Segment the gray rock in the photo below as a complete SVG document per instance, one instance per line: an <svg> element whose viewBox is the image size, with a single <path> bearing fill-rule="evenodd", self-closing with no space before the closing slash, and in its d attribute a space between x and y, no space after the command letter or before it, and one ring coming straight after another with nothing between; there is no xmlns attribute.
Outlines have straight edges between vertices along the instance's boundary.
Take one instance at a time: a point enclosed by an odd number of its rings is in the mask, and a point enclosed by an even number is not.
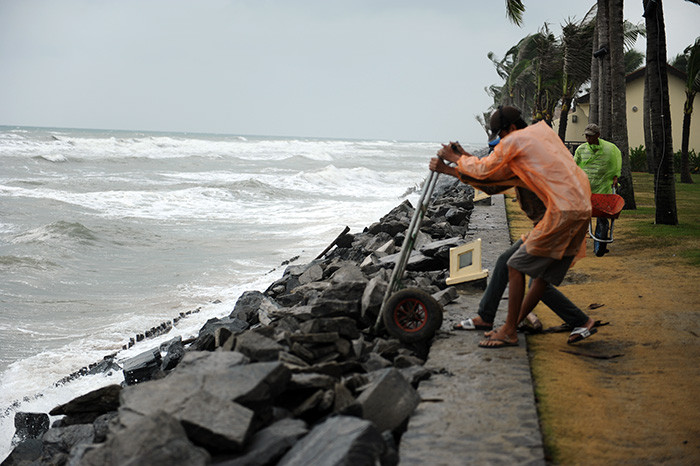
<svg viewBox="0 0 700 466"><path fill-rule="evenodd" d="M155 348L144 352L127 360L123 364L123 371L126 385L132 385L150 380L160 369L162 362L159 349Z"/></svg>
<svg viewBox="0 0 700 466"><path fill-rule="evenodd" d="M120 423L125 426L131 426L143 417L159 411L163 411L176 417L186 404L189 398L199 396L204 391L218 399L236 402L246 406L258 406L270 402L285 389L291 376L289 370L280 362L267 362L233 366L218 372L211 371L195 366L183 372L178 370L165 378L125 388L121 394L121 405L119 409Z"/></svg>
<svg viewBox="0 0 700 466"><path fill-rule="evenodd" d="M253 411L229 400L221 400L206 392L202 391L187 399L179 410L174 415L181 423L185 429L190 440L197 445L202 446L213 452L240 451L250 435L254 413Z"/></svg>
<svg viewBox="0 0 700 466"><path fill-rule="evenodd" d="M348 264L341 267L333 273L330 279L331 283L336 284L358 282L362 282L366 283L367 280L359 266L355 264Z"/></svg>
<svg viewBox="0 0 700 466"><path fill-rule="evenodd" d="M348 281L333 283L331 287L323 291L320 296L321 299L354 300L360 300L367 284L368 280L363 278L362 280ZM348 269L339 269L336 274L342 271Z"/></svg>
<svg viewBox="0 0 700 466"><path fill-rule="evenodd" d="M363 418L372 421L380 431L393 430L400 426L413 412L420 401L420 397L416 391L397 370L392 368L385 370L379 378L370 384L360 395L357 399L357 403L362 407Z"/></svg>
<svg viewBox="0 0 700 466"><path fill-rule="evenodd" d="M296 374L293 374L289 383L289 390L308 389L328 389L334 387L336 380L335 378L327 375L314 373L300 373Z"/></svg>
<svg viewBox="0 0 700 466"><path fill-rule="evenodd" d="M373 465L378 463L386 448L385 442L379 431L370 422L353 417L337 415L316 426L304 437L279 461L278 466L308 466Z"/></svg>
<svg viewBox="0 0 700 466"><path fill-rule="evenodd" d="M235 351L239 352L247 356L252 361L276 361L280 352L285 350L284 347L273 340L253 331L247 331L237 336L235 346Z"/></svg>
<svg viewBox="0 0 700 466"><path fill-rule="evenodd" d="M450 303L456 300L459 295L455 287L450 286L442 290L432 295L432 296L441 306L445 306Z"/></svg>
<svg viewBox="0 0 700 466"><path fill-rule="evenodd" d="M114 411L112 412L106 413L98 417L93 423L95 431L95 443L101 443L105 441L108 433L109 433L109 427L112 421L118 417L118 411Z"/></svg>
<svg viewBox="0 0 700 466"><path fill-rule="evenodd" d="M254 291L244 291L238 299L233 310L229 316L229 318L235 318L253 324L257 323L255 319L257 318L257 311L259 308L260 304L265 297L265 295L259 291L252 290Z"/></svg>
<svg viewBox="0 0 700 466"><path fill-rule="evenodd" d="M339 336L351 339L355 339L361 337L355 320L350 317L340 317L318 318L305 322L300 326L300 330L305 333L314 333L337 332Z"/></svg>
<svg viewBox="0 0 700 466"><path fill-rule="evenodd" d="M362 367L364 368L366 372L371 372L392 366L392 362L388 360L376 353L370 353L367 359L362 363Z"/></svg>
<svg viewBox="0 0 700 466"><path fill-rule="evenodd" d="M237 318L225 317L220 319L218 318L209 319L200 330L198 338L200 338L206 335L214 335L217 329L223 327L230 331L231 333L236 335L248 329L250 325L247 322ZM257 315L257 308L256 310L256 317Z"/></svg>
<svg viewBox="0 0 700 466"><path fill-rule="evenodd" d="M383 279L383 277L378 275L371 279L365 288L361 300L361 317L364 319L375 319L379 312L385 294L388 287L387 281Z"/></svg>
<svg viewBox="0 0 700 466"><path fill-rule="evenodd" d="M203 374L208 372L213 374L227 371L231 368L249 363L250 359L241 353L235 352L219 352L197 351L191 351L186 353L182 361L178 367L176 373L180 375L191 374L196 375Z"/></svg>
<svg viewBox="0 0 700 466"><path fill-rule="evenodd" d="M465 243L464 239L460 237L455 237L442 240L436 241L431 242L419 248L420 252L428 256L433 256L437 255L439 251L443 250L445 248L453 248Z"/></svg>
<svg viewBox="0 0 700 466"><path fill-rule="evenodd" d="M317 263L310 266L300 275L298 279L300 285L318 281L323 278L323 268Z"/></svg>
<svg viewBox="0 0 700 466"><path fill-rule="evenodd" d="M14 446L14 448L6 459L2 462L2 466L22 466L40 464L36 461L42 457L44 450L44 445L41 439L37 438L28 438L28 439L21 441Z"/></svg>
<svg viewBox="0 0 700 466"><path fill-rule="evenodd" d="M166 371L171 370L177 366L183 358L185 354L185 350L184 345L180 336L179 336L163 344L160 349L166 353L162 359L161 370Z"/></svg>
<svg viewBox="0 0 700 466"><path fill-rule="evenodd" d="M346 300L324 299L319 299L311 305L311 315L314 317L333 317L350 316L359 317L359 300Z"/></svg>
<svg viewBox="0 0 700 466"><path fill-rule="evenodd" d="M185 431L181 424L173 417L163 412L157 412L143 418L133 425L110 436L102 446L86 451L79 463L83 466L139 465L160 466L171 466L177 464L196 466L209 464L211 457L207 451L192 444L188 439Z"/></svg>
<svg viewBox="0 0 700 466"><path fill-rule="evenodd" d="M291 419L283 419L257 432L254 436L244 455L238 458L220 463L216 466L262 466L273 464L296 443L297 440L308 433L308 429L305 422L301 420Z"/></svg>
<svg viewBox="0 0 700 466"><path fill-rule="evenodd" d="M14 418L15 433L12 440L12 445L16 445L26 440L40 438L45 432L49 430L50 422L48 414L42 413L16 412Z"/></svg>
<svg viewBox="0 0 700 466"><path fill-rule="evenodd" d="M74 446L81 444L92 444L95 440L95 427L91 424L81 424L79 425L73 425L62 427L51 428L44 434L43 439L45 445L45 449L48 449L64 453L69 453Z"/></svg>
<svg viewBox="0 0 700 466"><path fill-rule="evenodd" d="M63 425L67 425L85 423L91 423L101 415L118 409L119 405L119 395L122 389L120 385L114 384L95 390L56 407L51 410L49 414L53 416L60 415L67 415L62 421Z"/></svg>

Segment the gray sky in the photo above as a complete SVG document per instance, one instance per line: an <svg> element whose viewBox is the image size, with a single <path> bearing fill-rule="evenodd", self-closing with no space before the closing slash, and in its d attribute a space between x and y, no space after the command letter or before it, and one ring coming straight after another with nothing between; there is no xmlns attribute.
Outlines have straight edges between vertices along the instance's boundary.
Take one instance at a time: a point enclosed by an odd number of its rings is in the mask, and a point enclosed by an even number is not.
<svg viewBox="0 0 700 466"><path fill-rule="evenodd" d="M505 19L505 1L401 0L0 0L0 125L17 125L228 133L238 134L441 141L484 142L485 134L473 117L492 103L483 88L501 82L486 54L491 50L499 57L526 35L537 31L546 20L557 34L566 18L581 19L595 0L526 1L525 24L521 29ZM681 0L664 0L669 59L679 53L700 34L700 7ZM626 1L625 18L635 23L642 22L642 0ZM641 39L635 47L644 52L645 44Z"/></svg>

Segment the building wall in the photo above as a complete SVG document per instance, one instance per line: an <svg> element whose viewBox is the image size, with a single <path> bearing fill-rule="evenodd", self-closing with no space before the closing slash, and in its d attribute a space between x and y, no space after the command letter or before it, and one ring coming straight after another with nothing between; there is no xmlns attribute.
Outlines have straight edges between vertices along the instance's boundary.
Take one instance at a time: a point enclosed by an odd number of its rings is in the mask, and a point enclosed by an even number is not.
<svg viewBox="0 0 700 466"><path fill-rule="evenodd" d="M627 83L627 119L629 148L644 146L643 111L644 75ZM684 81L676 75L669 74L669 95L671 111L672 136L674 153L680 150L682 141L683 107L686 99ZM575 112L570 112L566 135L566 142L572 142L585 141L583 131L588 123L589 105L587 103L578 105ZM689 149L693 149L700 154L700 105L694 105L694 110L691 121ZM576 115L578 121L574 123L571 118ZM558 121L554 120L555 131L558 126Z"/></svg>

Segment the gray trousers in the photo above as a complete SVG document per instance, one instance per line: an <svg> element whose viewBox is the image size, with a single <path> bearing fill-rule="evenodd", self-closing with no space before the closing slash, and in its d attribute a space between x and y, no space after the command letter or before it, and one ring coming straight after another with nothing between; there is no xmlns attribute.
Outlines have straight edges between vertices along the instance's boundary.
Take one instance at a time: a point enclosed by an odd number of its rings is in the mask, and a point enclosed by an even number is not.
<svg viewBox="0 0 700 466"><path fill-rule="evenodd" d="M500 255L496 262L486 289L479 304L478 315L486 322L493 323L501 299L509 282L509 275L507 263L510 258L522 244L522 240L518 240L508 249ZM573 327L583 326L588 320L588 316L551 284L548 283L541 300L546 305L566 323Z"/></svg>

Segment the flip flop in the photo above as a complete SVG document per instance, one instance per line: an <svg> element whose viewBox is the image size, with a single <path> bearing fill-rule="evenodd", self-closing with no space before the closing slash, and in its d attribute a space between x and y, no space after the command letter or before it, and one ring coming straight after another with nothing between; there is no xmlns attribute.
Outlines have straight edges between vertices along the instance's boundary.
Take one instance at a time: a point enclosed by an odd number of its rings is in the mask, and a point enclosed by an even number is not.
<svg viewBox="0 0 700 466"><path fill-rule="evenodd" d="M478 344L479 347L484 348L491 349L495 349L507 347L515 347L519 345L517 341L513 342L507 340L495 338L489 338L483 341ZM491 342L497 342L497 344L491 344L493 345L487 344Z"/></svg>
<svg viewBox="0 0 700 466"><path fill-rule="evenodd" d="M492 330L493 326L491 325L475 324L472 318L468 318L468 319L460 321L459 323L455 323L452 327L453 330L471 331L475 331Z"/></svg>
<svg viewBox="0 0 700 466"><path fill-rule="evenodd" d="M585 327L576 327L570 334L569 338L567 341L568 344L576 343L585 339L591 336L596 333L598 329L594 328L589 329Z"/></svg>
<svg viewBox="0 0 700 466"><path fill-rule="evenodd" d="M552 333L569 332L572 330L572 326L565 323L560 325L547 328L543 330L543 333ZM600 327L610 325L610 322L604 322L600 320L596 320L593 327Z"/></svg>

